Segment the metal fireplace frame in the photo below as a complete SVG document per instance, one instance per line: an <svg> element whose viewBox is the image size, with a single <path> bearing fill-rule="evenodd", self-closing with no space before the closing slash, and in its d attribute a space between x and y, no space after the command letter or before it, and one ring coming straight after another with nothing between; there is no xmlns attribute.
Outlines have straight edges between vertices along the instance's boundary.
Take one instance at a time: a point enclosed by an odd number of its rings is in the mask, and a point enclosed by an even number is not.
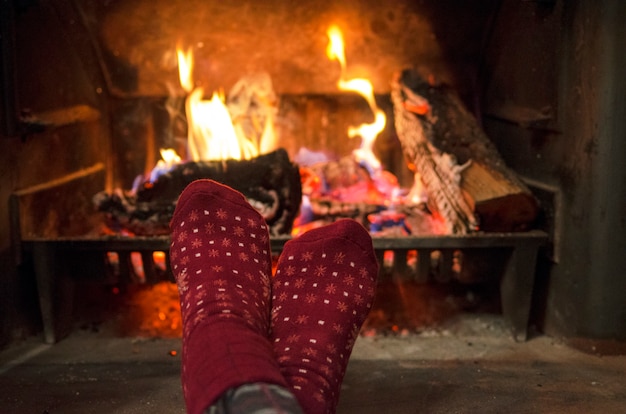
<svg viewBox="0 0 626 414"><path fill-rule="evenodd" d="M138 237L114 236L85 236L83 237L29 238L21 240L22 254L31 254L35 273L45 342L51 344L61 339L71 330L72 301L76 277L98 278L104 276L102 268L109 252L116 252L119 259L119 283L137 283L130 255L135 252L141 254L145 283L153 284L163 281L175 282L169 266L169 236ZM393 273L405 280L427 282L432 279L431 268L431 252L440 251L440 264L436 280L445 282L453 276L452 266L455 253L474 250L495 249L506 254L506 268L500 280L500 297L503 317L510 325L515 341L527 341L536 266L540 250L548 241L548 235L540 230L520 233L475 233L467 235L386 237L373 237L374 248L381 264L385 251L394 252ZM279 254L289 237L271 237L271 247L273 254ZM166 267L165 272L156 265L152 254L157 251L166 252ZM413 251L417 253L417 266L413 269L407 262L407 255ZM78 263L89 266L77 276ZM382 266L379 278L386 277Z"/></svg>

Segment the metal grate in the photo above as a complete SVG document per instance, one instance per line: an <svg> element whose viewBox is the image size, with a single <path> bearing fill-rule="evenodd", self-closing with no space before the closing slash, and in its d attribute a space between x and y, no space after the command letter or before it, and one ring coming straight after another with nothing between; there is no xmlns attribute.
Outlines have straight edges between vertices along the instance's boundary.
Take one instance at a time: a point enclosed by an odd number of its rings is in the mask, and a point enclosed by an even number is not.
<svg viewBox="0 0 626 414"><path fill-rule="evenodd" d="M547 241L546 233L536 231L524 233L479 233L461 236L375 237L373 243L380 265L380 279L391 278L405 280L447 282L454 278L462 278L468 274L467 269L478 265L500 263L503 268L501 274L490 275L499 278L503 315L510 322L516 340L526 340L527 330L538 251ZM100 278L104 281L124 283L157 283L163 281L174 281L169 264L169 236L134 237L106 236L102 237L91 237L23 240L22 245L25 253L31 253L38 284L45 339L49 343L55 343L58 337L55 327L58 313L54 285L60 281L70 281L78 277ZM290 237L271 239L271 250L278 254Z"/></svg>

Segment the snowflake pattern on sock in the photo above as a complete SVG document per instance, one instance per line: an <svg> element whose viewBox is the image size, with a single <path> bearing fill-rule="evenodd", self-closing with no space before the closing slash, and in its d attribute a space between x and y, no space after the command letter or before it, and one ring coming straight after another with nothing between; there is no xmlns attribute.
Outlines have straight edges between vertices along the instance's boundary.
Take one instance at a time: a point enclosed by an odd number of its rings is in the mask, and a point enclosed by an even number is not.
<svg viewBox="0 0 626 414"><path fill-rule="evenodd" d="M219 205L224 205L224 200L215 200L204 208L193 208L184 212L176 227L172 229L172 241L170 251L170 258L181 298L181 308L185 330L192 329L208 317L214 315L223 318L243 317L250 327L258 329L260 333L267 334L269 309L271 263L269 254L269 236L267 226L260 216L255 218L256 211L249 209L238 209L236 214Z"/></svg>
<svg viewBox="0 0 626 414"><path fill-rule="evenodd" d="M286 244L277 266L276 276L273 281L272 312L272 330L271 337L281 370L306 412L317 413L334 412L338 401L340 388L350 354L361 327L372 305L375 290L378 267L373 250L370 236L361 225L351 220L342 220L327 227L310 232Z"/></svg>
<svg viewBox="0 0 626 414"><path fill-rule="evenodd" d="M182 364L181 380L188 412L200 413L226 390L246 383L261 382L287 386L281 374L268 338L270 313L271 261L268 226L258 212L251 207L240 193L211 180L199 180L190 184L181 194L171 224L170 263L179 290L183 325Z"/></svg>

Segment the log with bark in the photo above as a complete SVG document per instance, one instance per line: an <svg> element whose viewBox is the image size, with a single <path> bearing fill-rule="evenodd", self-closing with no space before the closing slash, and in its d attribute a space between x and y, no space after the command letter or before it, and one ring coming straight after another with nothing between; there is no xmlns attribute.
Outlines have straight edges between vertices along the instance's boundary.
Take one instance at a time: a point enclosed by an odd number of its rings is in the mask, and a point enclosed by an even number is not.
<svg viewBox="0 0 626 414"><path fill-rule="evenodd" d="M241 192L255 209L265 218L272 235L287 235L291 232L294 220L299 213L302 194L299 168L291 162L286 150L280 149L249 160L236 160L189 162L178 165L166 174L160 176L153 182L145 181L133 192L118 189L111 193L101 192L94 196L94 203L99 211L103 212L109 227L115 229L125 229L137 235L156 235L169 233L168 226L174 211L179 195L188 184L197 179L209 178L229 186Z"/></svg>
<svg viewBox="0 0 626 414"><path fill-rule="evenodd" d="M486 135L473 115L468 111L455 91L444 85L435 85L430 83L413 70L405 70L399 74L392 84L392 99L394 107L395 125L402 146L403 152L409 163L421 177L429 197L429 207L441 216L452 234L462 234L477 230L499 232L527 230L537 217L539 210L538 202L528 188L514 171L508 168L494 145Z"/></svg>

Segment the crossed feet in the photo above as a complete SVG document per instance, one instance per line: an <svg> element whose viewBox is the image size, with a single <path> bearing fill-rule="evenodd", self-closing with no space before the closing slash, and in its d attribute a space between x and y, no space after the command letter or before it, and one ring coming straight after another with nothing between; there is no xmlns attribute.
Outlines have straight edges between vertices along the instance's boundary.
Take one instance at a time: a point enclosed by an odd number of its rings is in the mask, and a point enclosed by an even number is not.
<svg viewBox="0 0 626 414"><path fill-rule="evenodd" d="M198 180L190 184L181 194L171 223L172 237L169 260L179 288L183 325L182 382L188 413L201 413L226 391L244 384L261 383L275 384L291 390L306 413L334 413L338 402L340 388L354 342L373 302L378 268L369 233L354 220L340 220L322 228L312 230L286 243L277 263L276 274L272 277L271 256L268 227L263 219L237 191L211 180Z"/></svg>

